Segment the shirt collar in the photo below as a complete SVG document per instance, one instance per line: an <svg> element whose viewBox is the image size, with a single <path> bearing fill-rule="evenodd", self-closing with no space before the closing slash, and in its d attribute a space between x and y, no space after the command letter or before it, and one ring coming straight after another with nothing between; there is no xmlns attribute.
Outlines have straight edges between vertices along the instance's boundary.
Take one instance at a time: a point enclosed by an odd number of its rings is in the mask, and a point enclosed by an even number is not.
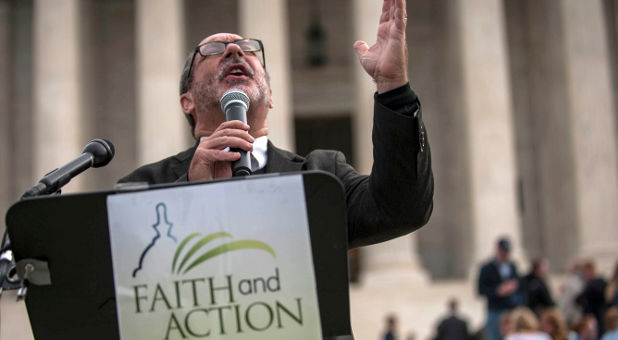
<svg viewBox="0 0 618 340"><path fill-rule="evenodd" d="M257 138L256 138L253 144L253 150L252 155L257 162L257 166L255 169L252 161L252 171L254 172L265 167L267 163L267 150L268 140L267 136L262 136Z"/></svg>

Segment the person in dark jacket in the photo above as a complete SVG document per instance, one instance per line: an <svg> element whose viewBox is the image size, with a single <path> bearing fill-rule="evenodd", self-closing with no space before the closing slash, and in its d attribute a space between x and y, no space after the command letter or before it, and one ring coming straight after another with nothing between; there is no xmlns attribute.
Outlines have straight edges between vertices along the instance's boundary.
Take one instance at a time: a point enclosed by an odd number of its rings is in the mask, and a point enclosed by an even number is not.
<svg viewBox="0 0 618 340"><path fill-rule="evenodd" d="M397 319L395 315L388 315L386 319L386 330L382 338L382 340L396 340L397 338L396 334L397 332Z"/></svg>
<svg viewBox="0 0 618 340"><path fill-rule="evenodd" d="M409 233L426 224L433 208L433 179L427 132L422 120L422 111L420 101L411 89L407 73L406 19L405 1L384 0L378 36L374 46L358 40L354 45L361 65L370 76L374 77L376 88L374 95L374 123L372 133L373 150L365 150L374 156L370 175L360 174L347 162L343 153L331 150L314 150L305 157L277 148L268 138L267 116L274 105L265 59L264 46L260 40L250 39L231 33L217 33L204 38L187 58L181 77L179 103L190 124L196 143L193 147L155 163L144 165L118 181L122 183L135 182L157 184L223 179L232 177L232 163L241 157L239 150L250 153L252 174L268 174L314 170L327 171L340 180L345 191L348 241L350 248L383 242ZM228 120L220 105L220 99L228 90L241 90L249 97L249 104L246 108L246 123L239 120Z"/></svg>
<svg viewBox="0 0 618 340"><path fill-rule="evenodd" d="M618 307L618 260L614 269L613 275L607 285L605 292L605 296L608 306L613 306Z"/></svg>
<svg viewBox="0 0 618 340"><path fill-rule="evenodd" d="M486 297L487 301L487 320L485 329L486 333L486 340L502 340L499 324L499 320L503 313L512 309L521 303L521 298L518 292L519 282L519 277L516 266L510 259L511 244L509 239L503 237L498 241L496 249L496 254L494 258L484 264L481 268L478 280L478 293Z"/></svg>
<svg viewBox="0 0 618 340"><path fill-rule="evenodd" d="M544 310L555 305L554 301L553 301L550 289L546 283L546 279L549 269L549 262L545 259L538 259L533 262L531 272L521 279L521 290L523 294L525 302L529 309L536 313L537 316L540 316Z"/></svg>
<svg viewBox="0 0 618 340"><path fill-rule="evenodd" d="M470 336L468 330L468 326L465 320L458 316L458 301L453 298L448 302L449 315L442 319L437 328L436 336L435 340L469 340Z"/></svg>
<svg viewBox="0 0 618 340"><path fill-rule="evenodd" d="M595 317L599 330L599 334L603 334L603 315L605 308L605 291L607 284L605 280L597 275L596 270L596 266L592 260L586 260L582 266L582 273L585 283L584 289L576 299L576 303L581 306L584 315L589 314Z"/></svg>

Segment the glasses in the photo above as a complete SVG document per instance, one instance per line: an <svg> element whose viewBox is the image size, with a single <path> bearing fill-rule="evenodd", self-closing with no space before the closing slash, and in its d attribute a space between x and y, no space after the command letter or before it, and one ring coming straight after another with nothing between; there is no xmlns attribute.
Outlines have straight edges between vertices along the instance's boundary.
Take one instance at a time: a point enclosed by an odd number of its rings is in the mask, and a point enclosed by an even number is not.
<svg viewBox="0 0 618 340"><path fill-rule="evenodd" d="M217 41L209 42L199 45L196 47L192 57L187 77L191 77L192 68L195 57L198 53L205 57L224 53L228 44L236 44L244 52L257 56L264 68L265 68L265 58L263 44L261 40L255 39L240 39L235 41L225 42Z"/></svg>

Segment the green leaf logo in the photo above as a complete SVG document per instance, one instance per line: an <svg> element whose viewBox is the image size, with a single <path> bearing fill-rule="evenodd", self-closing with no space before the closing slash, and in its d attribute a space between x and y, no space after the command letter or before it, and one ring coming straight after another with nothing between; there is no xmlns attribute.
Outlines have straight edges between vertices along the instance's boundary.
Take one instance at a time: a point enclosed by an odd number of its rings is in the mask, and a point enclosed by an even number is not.
<svg viewBox="0 0 618 340"><path fill-rule="evenodd" d="M267 244L263 242L255 240L246 240L232 241L213 248L205 252L196 258L190 263L189 262L195 254L213 240L224 237L228 238L232 238L231 234L224 232L217 232L205 236L198 240L186 253L178 265L178 261L181 254L190 241L200 236L200 233L193 233L184 238L177 248L172 263L172 273L180 274L184 274L200 264L214 257L231 251L247 249L253 249L266 251L274 257L276 257L274 250Z"/></svg>

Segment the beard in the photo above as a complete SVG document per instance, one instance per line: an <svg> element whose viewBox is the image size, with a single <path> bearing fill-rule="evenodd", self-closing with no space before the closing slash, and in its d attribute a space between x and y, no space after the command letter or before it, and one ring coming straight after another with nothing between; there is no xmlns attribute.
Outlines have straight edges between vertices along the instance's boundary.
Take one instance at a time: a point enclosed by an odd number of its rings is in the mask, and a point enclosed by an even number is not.
<svg viewBox="0 0 618 340"><path fill-rule="evenodd" d="M243 58L235 58L225 62L221 66L217 74L210 74L206 80L195 81L193 87L194 99L197 112L210 112L214 110L220 110L220 99L227 90L234 88L242 91L246 93L250 100L250 107L254 105L264 105L268 107L270 100L270 89L267 72L255 72ZM242 62L251 73L250 79L224 79L224 72L228 65Z"/></svg>

